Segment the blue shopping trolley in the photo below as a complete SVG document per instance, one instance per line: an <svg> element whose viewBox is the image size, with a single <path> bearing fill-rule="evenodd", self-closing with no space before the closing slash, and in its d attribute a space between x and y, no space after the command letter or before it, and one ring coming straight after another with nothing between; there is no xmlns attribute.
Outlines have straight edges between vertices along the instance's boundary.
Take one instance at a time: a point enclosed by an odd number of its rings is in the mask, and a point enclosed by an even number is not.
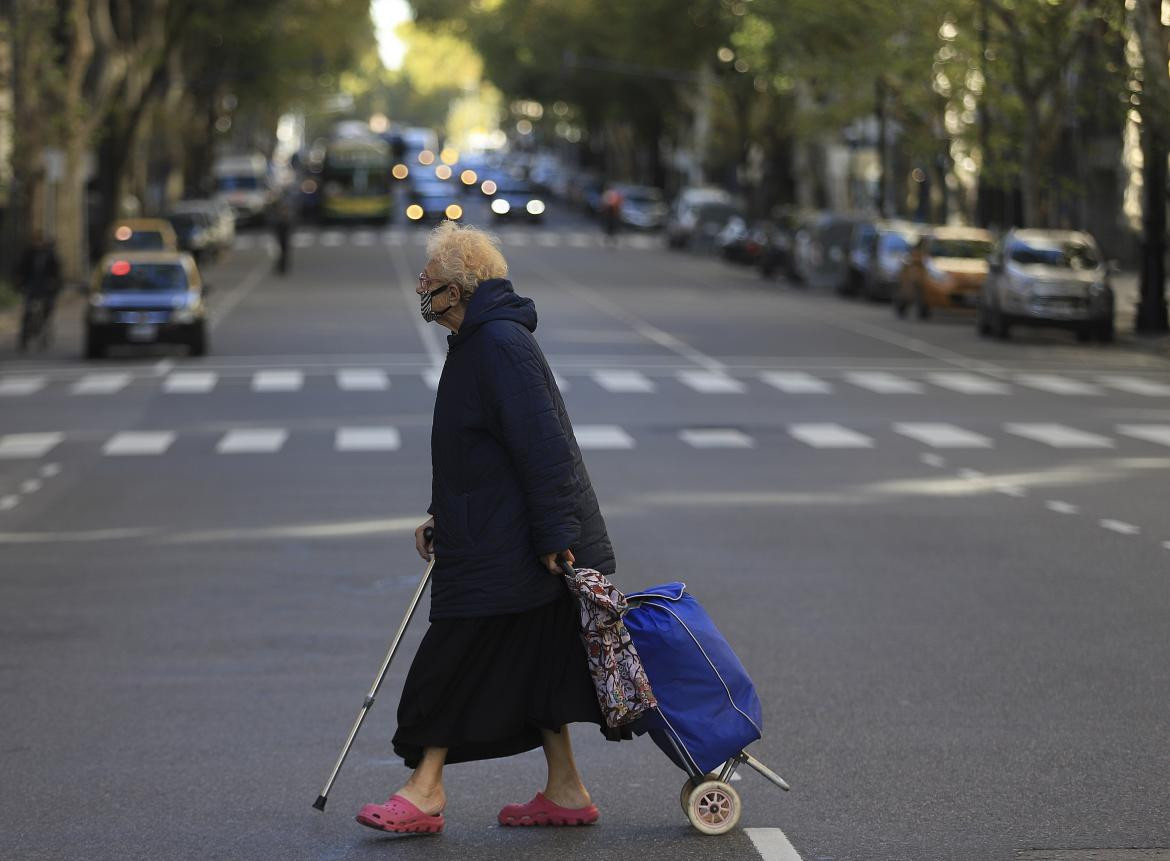
<svg viewBox="0 0 1170 861"><path fill-rule="evenodd" d="M632 725L634 733L647 734L688 776L680 795L680 803L691 824L703 834L723 834L735 827L741 816L741 799L729 782L740 765L746 764L783 790L791 788L783 779L744 749L763 735L761 705L750 677L705 610L680 581L626 595L629 607L623 619L644 666L659 706Z"/></svg>

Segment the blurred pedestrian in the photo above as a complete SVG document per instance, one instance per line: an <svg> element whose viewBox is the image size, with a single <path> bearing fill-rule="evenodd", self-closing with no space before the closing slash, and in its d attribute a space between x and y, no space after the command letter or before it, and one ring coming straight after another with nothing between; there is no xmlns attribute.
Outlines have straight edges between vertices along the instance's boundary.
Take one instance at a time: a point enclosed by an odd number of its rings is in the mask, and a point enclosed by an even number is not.
<svg viewBox="0 0 1170 861"><path fill-rule="evenodd" d="M42 344L46 344L52 316L61 284L60 265L54 242L38 229L34 229L16 267L15 279L18 290L23 297L19 349L24 352L33 340L39 338Z"/></svg>
<svg viewBox="0 0 1170 861"><path fill-rule="evenodd" d="M616 244L618 232L620 228L622 207L624 202L623 197L619 189L615 187L610 187L603 193L601 210L602 222L606 242Z"/></svg>
<svg viewBox="0 0 1170 861"><path fill-rule="evenodd" d="M614 552L555 378L533 335L538 320L533 301L514 292L496 239L477 229L446 221L433 231L427 243L428 260L417 287L423 319L449 328L448 352L437 391L432 430L432 493L428 520L415 531L416 550L428 562L434 553L430 622L404 684L393 748L415 772L386 803L362 807L356 820L375 829L400 832L437 832L443 828L446 799L442 777L445 764L509 756L543 746L548 769L546 785L529 803L507 805L497 814L500 825L590 825L599 815L575 765L568 729L570 722L596 723L615 741L622 734L606 729L580 637L578 609L559 572L559 559L613 574ZM427 544L425 529L433 528L433 543Z"/></svg>
<svg viewBox="0 0 1170 861"><path fill-rule="evenodd" d="M275 232L278 247L277 272L282 275L286 275L291 264L291 235L296 219L296 205L291 187L281 190L270 208L269 217Z"/></svg>

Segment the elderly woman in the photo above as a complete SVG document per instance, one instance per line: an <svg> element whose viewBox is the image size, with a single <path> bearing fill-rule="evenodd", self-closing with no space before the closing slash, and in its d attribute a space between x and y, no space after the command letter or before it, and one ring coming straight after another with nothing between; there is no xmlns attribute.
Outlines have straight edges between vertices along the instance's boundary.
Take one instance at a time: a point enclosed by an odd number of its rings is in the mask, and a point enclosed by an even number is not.
<svg viewBox="0 0 1170 861"><path fill-rule="evenodd" d="M418 283L422 317L450 329L448 353L437 391L432 430L432 517L415 530L416 550L427 561L435 554L429 626L405 681L393 746L414 774L385 804L363 806L357 821L383 831L436 833L443 828L446 799L442 779L444 764L509 756L543 746L548 768L547 784L530 802L505 806L497 815L501 825L562 825L594 823L599 816L575 766L567 724L574 722L604 724L580 639L576 606L558 573L560 558L612 575L615 556L555 378L533 334L538 320L532 300L517 295L507 278L507 265L493 238L479 230L446 221L434 230L427 244L428 261ZM433 527L433 545L424 535Z"/></svg>

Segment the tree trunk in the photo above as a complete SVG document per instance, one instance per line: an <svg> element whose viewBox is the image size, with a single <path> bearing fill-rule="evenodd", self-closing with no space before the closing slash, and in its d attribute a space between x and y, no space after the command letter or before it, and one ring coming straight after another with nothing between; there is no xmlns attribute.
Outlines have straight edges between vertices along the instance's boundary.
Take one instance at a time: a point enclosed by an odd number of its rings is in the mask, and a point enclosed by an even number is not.
<svg viewBox="0 0 1170 861"><path fill-rule="evenodd" d="M1140 130L1143 156L1143 202L1140 285L1140 297L1135 320L1135 329L1138 333L1161 334L1170 331L1165 288L1167 173L1168 142L1170 137L1166 113L1170 106L1170 83L1167 79L1167 28L1161 24L1162 0L1138 0L1134 10L1133 22L1141 46L1144 77L1143 81Z"/></svg>

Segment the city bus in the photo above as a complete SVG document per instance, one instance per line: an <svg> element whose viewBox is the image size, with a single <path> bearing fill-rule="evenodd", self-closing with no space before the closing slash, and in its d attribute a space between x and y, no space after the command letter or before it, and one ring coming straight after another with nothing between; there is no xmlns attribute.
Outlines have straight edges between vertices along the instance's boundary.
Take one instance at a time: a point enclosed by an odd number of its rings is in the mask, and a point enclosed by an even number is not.
<svg viewBox="0 0 1170 861"><path fill-rule="evenodd" d="M391 218L392 198L390 173L391 153L389 145L379 138L368 137L359 139L343 139L331 141L327 146L321 174L321 212L326 220L372 220L387 221Z"/></svg>

